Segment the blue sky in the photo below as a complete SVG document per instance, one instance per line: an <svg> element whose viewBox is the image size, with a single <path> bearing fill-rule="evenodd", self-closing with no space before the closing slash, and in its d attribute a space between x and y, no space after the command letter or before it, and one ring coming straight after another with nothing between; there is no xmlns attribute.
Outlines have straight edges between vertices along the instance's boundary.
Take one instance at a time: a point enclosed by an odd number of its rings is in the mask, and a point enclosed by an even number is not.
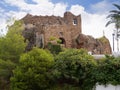
<svg viewBox="0 0 120 90"><path fill-rule="evenodd" d="M86 9L87 11L91 6L91 5L95 4L102 1L103 0L50 0L53 1L55 3L59 2L60 1L61 2L68 3L69 7L72 5L78 4L84 6ZM111 3L116 1L114 0L109 0L110 3L111 1Z"/></svg>
<svg viewBox="0 0 120 90"><path fill-rule="evenodd" d="M108 2L112 4L113 3L120 3L120 1L118 0L48 0L51 2L55 4L56 3L64 3L68 5L67 8L68 11L72 5L76 5L76 4L80 5L84 7L86 11L91 12L94 12L94 10L92 11L91 6L100 2L104 1ZM9 10L17 11L20 9L16 6L11 6L9 2L8 4L7 1L8 0L2 0L0 0L0 8L4 9L6 12L11 11ZM34 1L32 0L23 0L27 3L30 4L38 4ZM9 0L8 1L12 1L10 2L14 1L13 2L15 1L17 0ZM40 0L39 0L37 1L42 1Z"/></svg>
<svg viewBox="0 0 120 90"><path fill-rule="evenodd" d="M0 0L0 30L1 30L5 31L3 32L2 33L5 33L6 25L9 24L7 21L13 18L17 19L21 19L22 18L28 13L32 14L33 15L43 15L43 16L47 15L51 16L52 15L59 16L63 17L63 16L66 11L70 11L71 12L75 15L77 15L81 14L82 20L82 33L88 35L90 35L96 38L103 36L103 29L104 31L106 36L110 41L112 45L112 35L114 28L115 30L114 25L110 25L109 27L105 27L105 23L106 24L108 20L106 18L109 13L110 10L117 9L111 4L115 3L120 5L120 0ZM1 34L1 32L0 31L0 36Z"/></svg>

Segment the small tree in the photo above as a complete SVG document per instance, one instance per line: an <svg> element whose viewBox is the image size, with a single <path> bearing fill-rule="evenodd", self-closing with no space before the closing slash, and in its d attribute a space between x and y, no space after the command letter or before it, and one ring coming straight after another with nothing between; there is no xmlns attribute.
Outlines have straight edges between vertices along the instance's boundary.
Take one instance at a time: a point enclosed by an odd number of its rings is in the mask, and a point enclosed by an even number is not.
<svg viewBox="0 0 120 90"><path fill-rule="evenodd" d="M22 35L23 25L21 21L16 21L12 26L8 28L8 32L7 35L1 38L0 39L0 58L3 60L10 60L16 62L20 61L19 60L20 55L24 52L26 46L26 42L25 44L24 39Z"/></svg>
<svg viewBox="0 0 120 90"><path fill-rule="evenodd" d="M46 90L46 88L48 88L50 84L50 80L49 79L51 71L50 70L53 64L53 57L50 53L43 50L44 49L33 48L33 50L31 50L31 51L27 53L22 55L20 59L20 65L18 66L17 67L14 71L14 75L11 79L11 89L14 90Z"/></svg>

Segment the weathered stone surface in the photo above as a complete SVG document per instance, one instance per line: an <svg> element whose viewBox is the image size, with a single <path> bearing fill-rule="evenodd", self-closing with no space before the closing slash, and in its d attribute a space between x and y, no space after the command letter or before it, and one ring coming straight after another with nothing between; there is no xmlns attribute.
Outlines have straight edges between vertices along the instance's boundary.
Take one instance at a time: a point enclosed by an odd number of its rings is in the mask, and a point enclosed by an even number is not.
<svg viewBox="0 0 120 90"><path fill-rule="evenodd" d="M102 53L105 54L111 54L112 52L112 51L109 40L104 36L98 39L100 42L101 42L103 50Z"/></svg>
<svg viewBox="0 0 120 90"><path fill-rule="evenodd" d="M80 48L84 48L91 52L93 53L91 54L111 54L111 47L108 39L104 36L98 39L93 38L92 36L88 36L83 34L79 34L79 35L76 40L77 45L76 43L74 47Z"/></svg>
<svg viewBox="0 0 120 90"><path fill-rule="evenodd" d="M25 16L22 20L24 21L25 26L25 30L23 31L23 35L28 41L28 45L26 49L26 50L30 50L33 46L41 47L42 48L46 47L46 46L50 40L51 37L54 37L58 39L62 40L62 42L61 44L67 48L84 48L90 51L94 54L107 54L111 53L111 48L108 40L104 37L105 38L105 42L101 42L104 40L98 39L94 39L93 37L89 36L88 36L81 34L82 30L81 29L81 17L80 15L76 16L69 12L66 12L64 15L64 17L50 16L33 16L29 14Z"/></svg>
<svg viewBox="0 0 120 90"><path fill-rule="evenodd" d="M26 31L30 31L30 29L34 29L34 30L36 34L36 36L35 34L36 38L40 38L41 34L43 34L44 41L42 40L44 42L44 46L46 46L49 41L50 37L54 37L53 36L64 41L64 43L65 47L70 48L72 47L72 40L74 40L79 34L80 32L81 34L81 17L80 15L76 16L69 12L66 12L64 15L64 17L48 16L33 16L29 14L22 19L24 21L26 29ZM39 46L38 44L37 42L37 46ZM37 41L38 43L38 40Z"/></svg>

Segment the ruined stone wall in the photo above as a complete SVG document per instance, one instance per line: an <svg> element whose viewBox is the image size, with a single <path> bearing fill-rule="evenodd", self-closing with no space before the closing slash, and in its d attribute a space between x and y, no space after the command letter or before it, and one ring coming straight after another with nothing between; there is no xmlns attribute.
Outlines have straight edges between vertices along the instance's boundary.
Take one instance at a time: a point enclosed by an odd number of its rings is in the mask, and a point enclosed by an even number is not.
<svg viewBox="0 0 120 90"><path fill-rule="evenodd" d="M69 28L65 25L52 25L44 28L46 29L44 33L45 37L44 36L45 40L45 44L46 44L50 41L50 37L55 37L59 39L59 38L63 38L65 41L65 46L68 48L70 48L72 43L71 39L72 40L71 32L69 32Z"/></svg>
<svg viewBox="0 0 120 90"><path fill-rule="evenodd" d="M72 38L75 39L81 32L82 34L81 23L81 15L76 16L70 13L71 12L66 12L64 15L64 19L65 19L68 25L69 29L72 34ZM76 20L76 23L73 21Z"/></svg>
<svg viewBox="0 0 120 90"><path fill-rule="evenodd" d="M23 20L26 26L29 24L33 24L33 25L35 28L37 32L38 34L38 32L42 34L44 34L44 43L46 46L49 41L49 38L52 36L58 38L63 38L65 41L65 45L67 48L71 48L72 47L72 43L74 42L72 42L79 34L80 32L81 34L81 18L80 14L79 16L76 16L69 12L67 12L65 13L63 19L62 17L50 16L33 16L29 14L25 17L24 16ZM41 37L36 37L39 38Z"/></svg>
<svg viewBox="0 0 120 90"><path fill-rule="evenodd" d="M33 46L38 46L36 47L44 48L50 41L51 36L52 37L56 37L54 38L60 39L64 41L64 43L63 43L66 48L83 48L87 50L92 52L94 54L111 54L111 47L109 41L106 37L101 37L103 38L96 39L91 36L88 36L80 33L82 32L81 28L81 17L80 15L76 16L69 12L66 12L64 15L64 17L48 16L35 16L29 15L29 14L22 19L24 22L26 28L25 29L23 33L23 36L27 39L29 40L28 45L26 50L30 50Z"/></svg>

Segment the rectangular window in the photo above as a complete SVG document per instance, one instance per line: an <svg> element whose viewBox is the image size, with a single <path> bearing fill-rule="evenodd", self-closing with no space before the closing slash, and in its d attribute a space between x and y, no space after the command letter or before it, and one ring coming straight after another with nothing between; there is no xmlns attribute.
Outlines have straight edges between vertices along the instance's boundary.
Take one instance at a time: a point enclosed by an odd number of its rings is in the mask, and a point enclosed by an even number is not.
<svg viewBox="0 0 120 90"><path fill-rule="evenodd" d="M77 19L73 19L73 25L77 25Z"/></svg>

